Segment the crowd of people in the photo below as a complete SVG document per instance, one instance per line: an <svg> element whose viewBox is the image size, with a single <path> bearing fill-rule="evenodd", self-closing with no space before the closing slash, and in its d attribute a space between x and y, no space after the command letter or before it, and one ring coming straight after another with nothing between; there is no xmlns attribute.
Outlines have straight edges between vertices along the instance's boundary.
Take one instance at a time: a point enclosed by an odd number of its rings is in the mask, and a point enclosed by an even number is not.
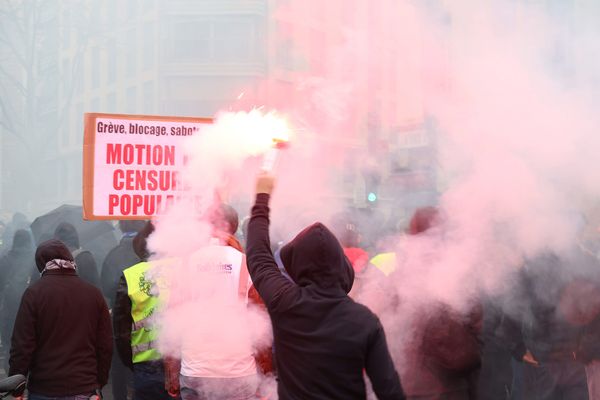
<svg viewBox="0 0 600 400"><path fill-rule="evenodd" d="M151 272L178 261L153 257L147 241L156 227L149 221L118 221L122 238L98 266L93 253L81 246L76 228L65 221L34 242L25 217L18 213L5 228L0 261L1 316L0 337L7 373L28 375L29 400L101 398L101 391L110 379L113 399L246 399L269 398L260 381L275 377L279 399L513 399L517 400L600 399L600 264L596 256L581 246L559 254L551 250L531 259L524 258L503 291L476 296L459 309L440 301L410 303L389 286L403 277L402 256L390 243L375 251L363 248L359 229L353 221L328 226L318 222L308 226L287 243L272 243L269 236L270 218L269 204L276 181L271 175L260 174L256 183L256 194L250 216L240 228L237 211L224 203L215 207L209 219L212 229L210 242L191 256L192 274L200 282L211 273L219 279L206 279L191 291L188 286L162 282ZM217 343L225 337L242 337L243 322L231 332L220 331L216 322L204 330L209 311L200 307L203 290L212 292L211 301L219 301L230 316L257 311L267 314L272 326L272 340L259 346L247 340L229 341L225 348ZM164 355L158 342L165 333L155 316L163 310L184 308L187 317L175 349ZM432 233L444 223L441 213L432 206L416 210L404 234L416 237ZM215 335L199 334L216 329Z"/></svg>

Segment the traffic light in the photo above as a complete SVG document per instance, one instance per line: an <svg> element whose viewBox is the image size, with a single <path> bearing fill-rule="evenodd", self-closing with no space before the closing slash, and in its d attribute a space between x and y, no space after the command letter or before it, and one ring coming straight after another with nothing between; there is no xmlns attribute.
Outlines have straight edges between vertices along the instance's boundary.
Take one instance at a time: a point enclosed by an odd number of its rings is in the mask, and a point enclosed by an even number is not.
<svg viewBox="0 0 600 400"><path fill-rule="evenodd" d="M370 203L375 203L377 201L378 197L376 193L374 192L369 192L367 195L367 201Z"/></svg>
<svg viewBox="0 0 600 400"><path fill-rule="evenodd" d="M365 191L367 203L370 206L374 206L377 204L379 197L379 185L381 179L379 173L373 171L369 171L371 172L364 173Z"/></svg>

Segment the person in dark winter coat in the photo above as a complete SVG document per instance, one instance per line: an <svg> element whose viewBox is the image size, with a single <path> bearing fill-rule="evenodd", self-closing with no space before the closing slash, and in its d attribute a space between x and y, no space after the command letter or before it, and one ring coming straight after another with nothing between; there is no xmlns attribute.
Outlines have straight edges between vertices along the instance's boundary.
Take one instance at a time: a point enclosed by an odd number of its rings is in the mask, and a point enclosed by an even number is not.
<svg viewBox="0 0 600 400"><path fill-rule="evenodd" d="M589 346L589 328L600 312L598 289L600 266L597 259L577 249L559 255L553 252L547 252L525 262L524 268L520 271L512 298L514 303L507 308L507 315L503 320L503 334L513 356L522 366L522 399L545 399L584 400L588 398L588 391L585 364L593 360L598 354L594 346ZM594 339L590 342L597 342L598 330L591 332Z"/></svg>
<svg viewBox="0 0 600 400"><path fill-rule="evenodd" d="M73 255L78 268L78 273L81 278L100 289L100 280L96 262L91 252L87 250L82 249L80 245L78 232L72 224L64 222L57 226L54 233L54 238L63 242L68 248Z"/></svg>
<svg viewBox="0 0 600 400"><path fill-rule="evenodd" d="M28 377L29 400L34 400L72 396L91 396L106 384L110 367L112 351L112 341L110 317L107 305L100 291L78 277L75 263L71 253L63 243L57 240L52 240L41 243L35 254L35 263L43 277L24 292L18 312L12 337L9 375L22 374Z"/></svg>
<svg viewBox="0 0 600 400"><path fill-rule="evenodd" d="M111 309L116 295L119 280L124 269L136 264L141 261L133 249L133 239L144 226L146 222L138 220L120 220L119 227L123 235L119 244L108 253L103 263L101 274L102 290L106 299L107 298ZM115 345L115 353L112 360L111 375L112 391L114 400L127 400L128 386L132 387L132 374L130 369L125 366L118 356Z"/></svg>
<svg viewBox="0 0 600 400"><path fill-rule="evenodd" d="M135 220L120 220L119 227L122 233L122 237L118 245L111 250L107 255L102 265L101 278L102 290L105 296L108 300L111 308L112 306L120 278L123 270L141 261L139 257L135 252L133 245L133 239L144 226L147 221Z"/></svg>
<svg viewBox="0 0 600 400"><path fill-rule="evenodd" d="M269 231L269 202L274 180L270 175L260 175L257 181L256 198L248 228L247 255L248 268L254 285L267 306L273 327L276 368L278 372L278 392L280 400L295 399L366 399L366 389L363 372L369 376L375 393L379 399L405 399L399 378L389 353L383 328L379 320L368 308L353 301L347 294L352 288L354 272L337 239L323 224L316 223L308 227L281 249L281 259L293 282L287 279L280 273L270 248Z"/></svg>
<svg viewBox="0 0 600 400"><path fill-rule="evenodd" d="M8 361L8 351L12 332L19 305L22 295L29 283L32 269L35 268L34 257L34 251L31 236L27 230L16 230L12 243L12 248L0 260L0 285L2 304L2 317L0 335L1 333L2 348L6 362Z"/></svg>
<svg viewBox="0 0 600 400"><path fill-rule="evenodd" d="M12 241L17 230L24 230L29 231L30 223L27 218L24 214L20 212L16 212L12 217L10 223L7 224L2 235L3 235L2 242L2 247L0 247L0 255L1 255L8 251L12 246Z"/></svg>
<svg viewBox="0 0 600 400"><path fill-rule="evenodd" d="M464 310L457 310L444 303L434 300L415 305L408 300L408 304L404 304L401 299L398 309L402 312L404 306L410 311L409 322L411 333L398 357L398 361L402 363L401 376L408 399L447 400L467 400L476 398L478 377L481 364L480 354L481 348L480 338L482 317L481 306L478 301L472 301L469 308ZM418 252L419 257L427 259L436 257L435 248L428 254L431 246L429 240L438 240L442 219L439 211L433 207L424 207L416 210L412 217L406 234L414 236L416 241L423 237L427 240L424 253ZM416 260L414 267L420 267L431 261ZM392 273L397 274L404 273L400 267ZM420 271L411 271L417 275ZM413 245L420 245L415 241Z"/></svg>

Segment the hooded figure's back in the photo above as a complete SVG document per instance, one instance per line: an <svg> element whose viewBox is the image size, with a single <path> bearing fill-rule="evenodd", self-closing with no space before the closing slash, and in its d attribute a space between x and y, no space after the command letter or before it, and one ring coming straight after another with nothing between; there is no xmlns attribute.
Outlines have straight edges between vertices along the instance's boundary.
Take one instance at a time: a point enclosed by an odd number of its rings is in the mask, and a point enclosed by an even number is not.
<svg viewBox="0 0 600 400"><path fill-rule="evenodd" d="M9 347L10 339L21 298L23 293L29 284L29 280L35 267L34 256L34 251L30 234L25 230L17 230L12 241L12 248L4 256L0 258L0 287L1 299L3 310L1 315L2 319L0 333L7 349Z"/></svg>
<svg viewBox="0 0 600 400"><path fill-rule="evenodd" d="M379 399L404 399L398 377L390 357L382 327L377 317L365 306L356 303L346 295L352 287L354 272L335 236L323 224L317 223L307 228L281 250L281 259L293 283L279 273L269 247L268 228L268 207L260 200L267 200L259 194L253 211L249 229L247 252L249 269L255 286L268 308L273 324L275 355L279 381L278 390L280 399L365 399L366 393L362 370L367 370Z"/></svg>

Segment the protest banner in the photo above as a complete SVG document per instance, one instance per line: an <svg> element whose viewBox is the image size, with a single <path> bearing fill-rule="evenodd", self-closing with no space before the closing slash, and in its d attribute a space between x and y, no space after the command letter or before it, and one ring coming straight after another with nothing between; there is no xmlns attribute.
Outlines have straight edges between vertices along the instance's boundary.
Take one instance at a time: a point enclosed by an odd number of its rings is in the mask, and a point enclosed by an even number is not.
<svg viewBox="0 0 600 400"><path fill-rule="evenodd" d="M206 118L125 115L117 114L85 113L84 118L83 181L83 216L85 220L120 219L147 219L163 213L167 205L180 194L184 188L179 179L179 173L184 165L185 159L183 148L190 136L198 134L203 126L212 123L212 119Z"/></svg>

